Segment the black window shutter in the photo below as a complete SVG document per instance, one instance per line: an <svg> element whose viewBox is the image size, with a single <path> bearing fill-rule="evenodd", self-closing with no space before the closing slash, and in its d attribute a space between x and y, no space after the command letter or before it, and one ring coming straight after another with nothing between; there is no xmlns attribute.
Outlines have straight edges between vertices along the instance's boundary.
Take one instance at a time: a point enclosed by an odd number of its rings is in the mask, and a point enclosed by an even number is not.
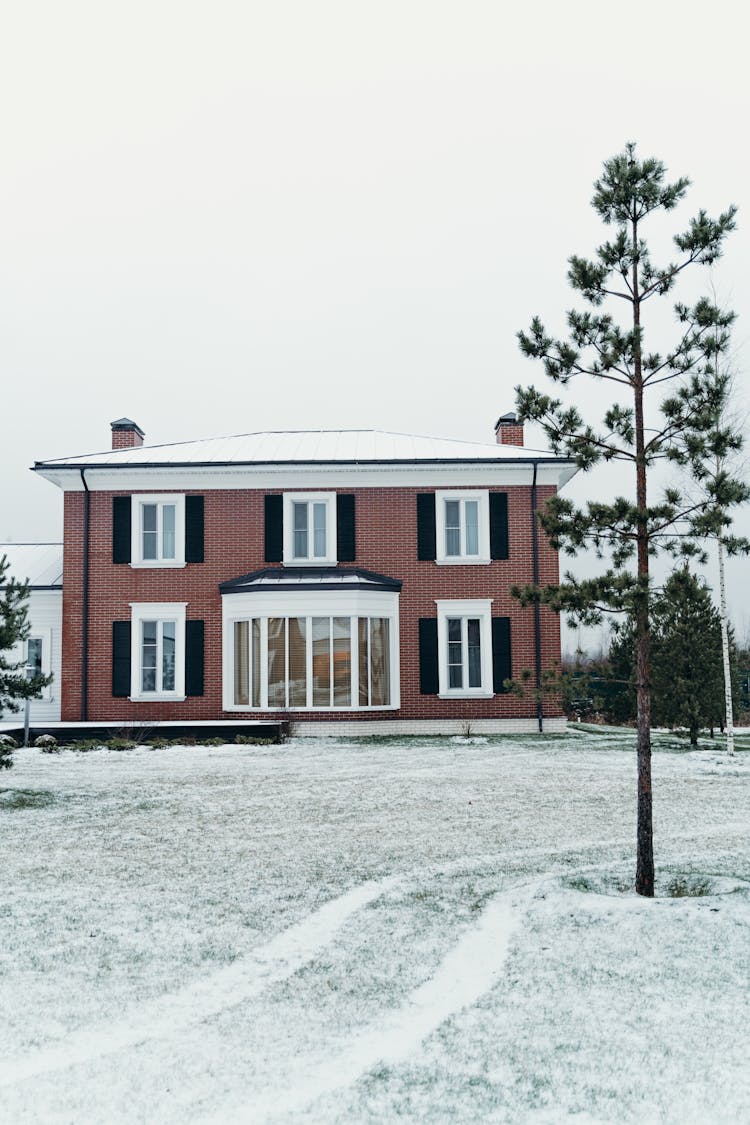
<svg viewBox="0 0 750 1125"><path fill-rule="evenodd" d="M113 621L112 626L112 697L129 697L131 690L131 621Z"/></svg>
<svg viewBox="0 0 750 1125"><path fill-rule="evenodd" d="M438 668L438 624L436 618L419 618L419 660L420 694L438 694L439 687Z"/></svg>
<svg viewBox="0 0 750 1125"><path fill-rule="evenodd" d="M507 493L495 492L490 492L489 497L490 523L490 551L491 559L508 559L509 555L508 506L508 498Z"/></svg>
<svg viewBox="0 0 750 1125"><path fill-rule="evenodd" d="M130 496L113 497L113 533L112 537L113 563L131 563L131 518L132 504Z"/></svg>
<svg viewBox="0 0 750 1125"><path fill-rule="evenodd" d="M338 494L336 498L337 514L337 561L342 562L350 562L356 559L355 503L355 494Z"/></svg>
<svg viewBox="0 0 750 1125"><path fill-rule="evenodd" d="M204 620L187 620L186 625L185 658L185 690L186 696L202 696L204 692Z"/></svg>
<svg viewBox="0 0 750 1125"><path fill-rule="evenodd" d="M266 495L264 507L264 557L266 562L281 562L283 558L283 495Z"/></svg>
<svg viewBox="0 0 750 1125"><path fill-rule="evenodd" d="M510 679L512 674L510 628L510 618L505 617L492 618L493 689L494 693L502 693L507 690L504 686L504 681Z"/></svg>
<svg viewBox="0 0 750 1125"><path fill-rule="evenodd" d="M185 497L185 562L190 563L202 563L204 559L204 499L202 495Z"/></svg>
<svg viewBox="0 0 750 1125"><path fill-rule="evenodd" d="M436 560L436 512L435 507L436 499L434 493L418 493L417 498L417 556L419 560Z"/></svg>

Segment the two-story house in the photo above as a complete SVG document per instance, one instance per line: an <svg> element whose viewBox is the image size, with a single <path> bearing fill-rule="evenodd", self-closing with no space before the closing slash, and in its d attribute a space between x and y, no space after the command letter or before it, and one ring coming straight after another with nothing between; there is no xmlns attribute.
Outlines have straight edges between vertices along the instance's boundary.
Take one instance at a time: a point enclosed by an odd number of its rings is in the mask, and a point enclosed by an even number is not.
<svg viewBox="0 0 750 1125"><path fill-rule="evenodd" d="M522 608L510 593L515 584L558 581L558 559L538 527L537 509L576 472L573 462L523 447L523 427L509 414L497 423L495 443L484 444L374 431L327 431L256 433L166 445L145 446L141 429L127 418L113 423L111 451L35 463L35 471L64 490L64 550L62 720L135 723L288 717L301 733L461 732L469 721L474 731L558 729L564 722L557 699L540 700L534 688L560 656L559 621L546 608ZM522 696L508 691L506 681L528 674L528 689Z"/></svg>

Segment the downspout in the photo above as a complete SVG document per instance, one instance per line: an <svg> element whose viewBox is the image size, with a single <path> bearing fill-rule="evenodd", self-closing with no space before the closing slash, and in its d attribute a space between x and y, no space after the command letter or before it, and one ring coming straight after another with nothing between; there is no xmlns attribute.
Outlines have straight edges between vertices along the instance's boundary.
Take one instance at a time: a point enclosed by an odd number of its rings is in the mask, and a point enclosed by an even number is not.
<svg viewBox="0 0 750 1125"><path fill-rule="evenodd" d="M89 607L89 533L90 511L90 492L85 477L85 469L81 467L80 472L81 479L85 492L83 534L83 572L82 595L82 648L81 671L81 722L87 721L87 691L88 669L88 629Z"/></svg>
<svg viewBox="0 0 750 1125"><path fill-rule="evenodd" d="M534 621L535 682L536 680L538 731L543 734L544 728L544 722L542 690L541 633L540 606L539 600L535 600L533 605ZM533 582L535 587L539 587L539 549L537 499L537 475L538 465L534 461L531 494L532 544L533 560Z"/></svg>

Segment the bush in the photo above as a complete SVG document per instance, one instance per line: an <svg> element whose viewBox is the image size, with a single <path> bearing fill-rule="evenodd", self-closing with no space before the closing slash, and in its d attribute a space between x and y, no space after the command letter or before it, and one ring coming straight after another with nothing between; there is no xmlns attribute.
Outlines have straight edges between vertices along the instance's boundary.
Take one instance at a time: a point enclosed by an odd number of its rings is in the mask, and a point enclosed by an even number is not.
<svg viewBox="0 0 750 1125"><path fill-rule="evenodd" d="M17 748L17 744L14 738L9 735L4 734L0 736L0 770L5 769L10 769L13 764L13 751Z"/></svg>
<svg viewBox="0 0 750 1125"><path fill-rule="evenodd" d="M127 751L136 748L137 744L134 740L126 738L111 738L102 745L108 749L115 751Z"/></svg>
<svg viewBox="0 0 750 1125"><path fill-rule="evenodd" d="M103 744L101 740L93 739L85 739L76 741L67 744L67 748L77 752L85 753L95 751L103 748Z"/></svg>
<svg viewBox="0 0 750 1125"><path fill-rule="evenodd" d="M211 737L201 741L200 745L208 747L215 747L222 746L226 744L226 739L219 737Z"/></svg>
<svg viewBox="0 0 750 1125"><path fill-rule="evenodd" d="M46 753L59 753L59 748L56 738L50 734L42 734L34 740L33 745Z"/></svg>
<svg viewBox="0 0 750 1125"><path fill-rule="evenodd" d="M262 738L248 735L239 734L235 736L234 743L240 745L271 745L275 743L275 740L270 738Z"/></svg>

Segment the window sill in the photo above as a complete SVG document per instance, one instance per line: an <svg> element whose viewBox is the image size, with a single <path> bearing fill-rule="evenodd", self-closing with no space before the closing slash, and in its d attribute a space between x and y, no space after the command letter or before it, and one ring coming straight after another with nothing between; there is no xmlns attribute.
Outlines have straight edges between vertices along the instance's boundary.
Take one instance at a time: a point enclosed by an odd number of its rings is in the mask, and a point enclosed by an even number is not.
<svg viewBox="0 0 750 1125"><path fill-rule="evenodd" d="M493 561L488 558L460 557L454 558L439 558L435 559L436 565L444 565L453 566L460 565L464 566L477 565L488 565Z"/></svg>
<svg viewBox="0 0 750 1125"><path fill-rule="evenodd" d="M129 701L134 702L183 702L188 698L184 695L179 695L175 693L155 693L133 694L129 696Z"/></svg>
<svg viewBox="0 0 750 1125"><path fill-rule="evenodd" d="M459 699L490 699L494 697L495 692L479 689L455 690L446 692L444 691L438 693L438 698L446 700Z"/></svg>
<svg viewBox="0 0 750 1125"><path fill-rule="evenodd" d="M148 560L146 561L131 561L130 566L134 569L176 569L183 568L187 565L185 561L154 561Z"/></svg>
<svg viewBox="0 0 750 1125"><path fill-rule="evenodd" d="M282 566L293 568L331 567L336 567L338 564L337 560L328 558L322 558L320 559L298 559L284 560Z"/></svg>
<svg viewBox="0 0 750 1125"><path fill-rule="evenodd" d="M262 713L271 712L279 714L320 714L345 712L353 714L360 714L378 712L399 711L399 705L393 705L362 707L354 707L350 705L336 705L332 707L277 707L273 706L261 707L254 707L238 705L223 706L223 711L229 713Z"/></svg>

